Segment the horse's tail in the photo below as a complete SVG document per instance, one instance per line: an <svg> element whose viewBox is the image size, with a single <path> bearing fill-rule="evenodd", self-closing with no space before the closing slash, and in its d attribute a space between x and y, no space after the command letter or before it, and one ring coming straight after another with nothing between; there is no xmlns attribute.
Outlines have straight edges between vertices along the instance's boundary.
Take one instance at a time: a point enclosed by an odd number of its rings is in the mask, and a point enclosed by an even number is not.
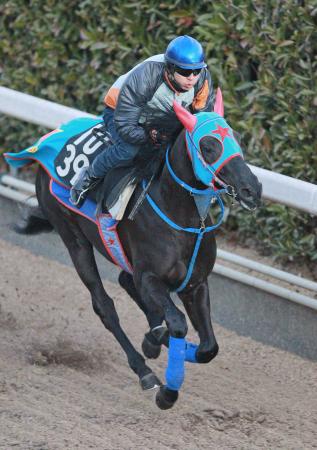
<svg viewBox="0 0 317 450"><path fill-rule="evenodd" d="M53 227L49 221L45 216L40 206L31 207L27 206L23 211L21 218L18 223L14 224L13 227L14 231L20 234L37 234L43 232L49 232L53 230Z"/></svg>

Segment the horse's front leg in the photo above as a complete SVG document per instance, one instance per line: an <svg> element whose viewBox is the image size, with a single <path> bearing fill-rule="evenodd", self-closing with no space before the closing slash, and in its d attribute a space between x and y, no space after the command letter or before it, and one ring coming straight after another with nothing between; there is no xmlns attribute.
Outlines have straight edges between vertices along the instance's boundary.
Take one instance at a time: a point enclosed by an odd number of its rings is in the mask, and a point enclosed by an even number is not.
<svg viewBox="0 0 317 450"><path fill-rule="evenodd" d="M186 343L185 338L188 329L185 316L175 305L170 296L168 286L157 276L150 272L140 272L134 274L137 287L140 293L142 298L146 303L149 309L155 307L163 311L166 324L170 335L169 342L169 347L168 366L166 372L166 385L161 387L156 397L156 403L162 409L166 409L171 408L178 398L178 392L184 380L185 366L185 353Z"/></svg>
<svg viewBox="0 0 317 450"><path fill-rule="evenodd" d="M185 338L188 330L187 324L185 316L175 305L170 296L168 286L154 274L149 272L143 272L139 277L136 273L135 276L136 284L143 300L151 311L154 307L158 311L163 311L165 321L167 325L170 336L174 338Z"/></svg>
<svg viewBox="0 0 317 450"><path fill-rule="evenodd" d="M213 330L210 312L210 300L207 280L182 293L178 294L183 303L194 328L198 333L200 339L200 343L195 354L195 360L199 363L209 363L217 354L219 349Z"/></svg>
<svg viewBox="0 0 317 450"><path fill-rule="evenodd" d="M119 276L119 282L121 286L135 302L144 313L148 321L150 329L144 336L142 344L142 348L144 355L148 358L158 358L161 351L162 344L168 345L168 333L166 327L162 325L164 318L164 313L162 307L152 303L148 305L144 302L135 286L134 280L132 275L126 272L122 271Z"/></svg>

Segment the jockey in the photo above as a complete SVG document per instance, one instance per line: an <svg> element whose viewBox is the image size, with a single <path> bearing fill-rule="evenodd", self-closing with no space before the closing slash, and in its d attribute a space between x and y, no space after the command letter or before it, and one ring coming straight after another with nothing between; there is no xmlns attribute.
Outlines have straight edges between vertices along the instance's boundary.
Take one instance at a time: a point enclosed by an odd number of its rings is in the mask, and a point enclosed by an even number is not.
<svg viewBox="0 0 317 450"><path fill-rule="evenodd" d="M106 128L111 135L113 144L95 158L91 166L82 168L71 190L71 200L74 205L81 207L87 195L88 190L95 186L97 182L105 176L111 168L131 165L134 158L151 148L152 152L172 142L181 130L181 126L173 109L174 99L193 113L201 111L213 111L214 95L211 77L204 59L204 54L201 44L193 38L185 35L176 38L170 42L164 54L157 55L150 57L116 80L105 96L105 108L103 116Z"/></svg>

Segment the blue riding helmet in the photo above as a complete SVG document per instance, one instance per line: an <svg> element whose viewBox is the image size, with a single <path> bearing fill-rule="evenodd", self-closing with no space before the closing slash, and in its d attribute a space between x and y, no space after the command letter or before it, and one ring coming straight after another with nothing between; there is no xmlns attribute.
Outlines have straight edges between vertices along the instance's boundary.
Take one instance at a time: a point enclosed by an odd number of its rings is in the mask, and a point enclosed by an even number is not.
<svg viewBox="0 0 317 450"><path fill-rule="evenodd" d="M165 58L165 62L176 66L183 69L202 69L208 65L204 62L204 53L201 45L198 41L193 38L189 36L185 35L186 36L180 36L172 40L169 44L167 48L164 56Z"/></svg>

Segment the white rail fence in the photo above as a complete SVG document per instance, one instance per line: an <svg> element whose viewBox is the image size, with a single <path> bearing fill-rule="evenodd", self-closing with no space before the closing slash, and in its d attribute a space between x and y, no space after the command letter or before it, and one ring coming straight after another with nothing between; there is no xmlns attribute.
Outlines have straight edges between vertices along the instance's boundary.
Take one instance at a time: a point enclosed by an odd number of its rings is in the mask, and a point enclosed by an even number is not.
<svg viewBox="0 0 317 450"><path fill-rule="evenodd" d="M91 114L28 95L8 88L0 87L0 113L52 129L57 128L62 123L77 117L96 117ZM280 203L317 216L317 185L298 180L260 168L250 165L252 170L262 183L264 199ZM280 286L259 278L216 263L214 272L282 297L317 310L317 299L297 292ZM285 282L309 290L316 298L317 283L288 273L218 249L218 258L225 261ZM19 180L7 174L3 174L0 179L0 194L14 200L27 203L33 205L37 204L34 194L35 190L34 185Z"/></svg>

